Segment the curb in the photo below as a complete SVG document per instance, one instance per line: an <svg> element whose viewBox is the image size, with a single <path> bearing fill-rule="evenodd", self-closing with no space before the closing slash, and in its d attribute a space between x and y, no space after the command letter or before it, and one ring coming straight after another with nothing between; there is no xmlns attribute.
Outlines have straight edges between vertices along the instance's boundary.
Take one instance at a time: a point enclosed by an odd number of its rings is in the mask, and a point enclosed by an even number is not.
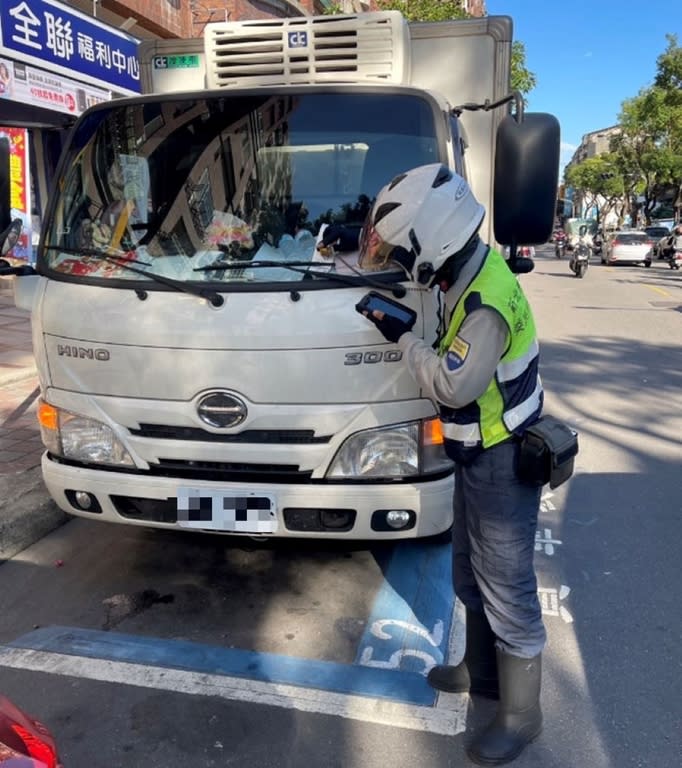
<svg viewBox="0 0 682 768"><path fill-rule="evenodd" d="M41 466L10 475L0 475L0 564L4 560L8 560L69 520L69 516L59 508L49 496L42 479Z"/></svg>
<svg viewBox="0 0 682 768"><path fill-rule="evenodd" d="M37 368L34 367L30 368L24 368L14 373L3 373L0 377L0 388L26 380L26 379L38 376Z"/></svg>

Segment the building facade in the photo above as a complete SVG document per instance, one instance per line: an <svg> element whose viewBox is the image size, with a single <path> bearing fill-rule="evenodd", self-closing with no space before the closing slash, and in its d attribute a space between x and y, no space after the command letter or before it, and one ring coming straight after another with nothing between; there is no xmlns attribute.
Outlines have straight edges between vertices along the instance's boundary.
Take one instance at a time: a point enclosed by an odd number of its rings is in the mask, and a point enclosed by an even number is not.
<svg viewBox="0 0 682 768"><path fill-rule="evenodd" d="M621 132L620 126L617 125L591 132L583 135L580 145L575 151L568 165L575 165L580 163L589 158L597 156L606 153L610 152L610 143L612 139Z"/></svg>

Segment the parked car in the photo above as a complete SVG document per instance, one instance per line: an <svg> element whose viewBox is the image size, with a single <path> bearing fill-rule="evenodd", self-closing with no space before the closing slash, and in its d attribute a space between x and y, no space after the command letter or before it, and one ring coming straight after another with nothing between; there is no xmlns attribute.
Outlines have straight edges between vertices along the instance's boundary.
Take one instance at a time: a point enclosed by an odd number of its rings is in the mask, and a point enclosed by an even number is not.
<svg viewBox="0 0 682 768"><path fill-rule="evenodd" d="M640 264L650 268L652 259L652 246L648 235L642 230L617 231L606 244L601 256L601 263L610 265L621 264Z"/></svg>
<svg viewBox="0 0 682 768"><path fill-rule="evenodd" d="M643 229L651 239L652 253L652 259L658 259L663 258L661 251L670 236L671 232L667 227L661 226L650 226Z"/></svg>
<svg viewBox="0 0 682 768"><path fill-rule="evenodd" d="M4 696L0 695L0 768L5 765L26 768L61 768L54 739L45 726L24 712Z"/></svg>

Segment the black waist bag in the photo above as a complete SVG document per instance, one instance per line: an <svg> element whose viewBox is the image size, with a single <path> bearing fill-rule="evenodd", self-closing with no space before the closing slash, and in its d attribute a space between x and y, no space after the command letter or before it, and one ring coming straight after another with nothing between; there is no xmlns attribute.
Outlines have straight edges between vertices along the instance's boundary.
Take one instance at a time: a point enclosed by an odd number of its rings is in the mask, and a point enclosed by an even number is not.
<svg viewBox="0 0 682 768"><path fill-rule="evenodd" d="M574 459L578 452L578 433L562 422L551 416L544 416L526 430L522 436L518 458L517 475L522 482L537 486L549 483L551 488L555 488L565 482L573 473Z"/></svg>

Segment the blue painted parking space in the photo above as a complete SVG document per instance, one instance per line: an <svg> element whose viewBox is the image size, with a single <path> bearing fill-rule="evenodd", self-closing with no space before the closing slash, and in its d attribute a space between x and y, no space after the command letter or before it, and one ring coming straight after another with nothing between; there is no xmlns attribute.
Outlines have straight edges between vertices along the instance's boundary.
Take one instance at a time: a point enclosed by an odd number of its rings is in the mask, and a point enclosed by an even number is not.
<svg viewBox="0 0 682 768"><path fill-rule="evenodd" d="M191 642L66 626L50 626L37 629L14 640L6 647L92 659L127 663L156 668L180 670L313 689L330 693L357 695L417 706L433 707L436 701L435 693L426 682L425 670L446 658L453 613L453 600L450 573L450 547L433 543L407 542L375 554L384 577L358 645L354 663L349 664Z"/></svg>

